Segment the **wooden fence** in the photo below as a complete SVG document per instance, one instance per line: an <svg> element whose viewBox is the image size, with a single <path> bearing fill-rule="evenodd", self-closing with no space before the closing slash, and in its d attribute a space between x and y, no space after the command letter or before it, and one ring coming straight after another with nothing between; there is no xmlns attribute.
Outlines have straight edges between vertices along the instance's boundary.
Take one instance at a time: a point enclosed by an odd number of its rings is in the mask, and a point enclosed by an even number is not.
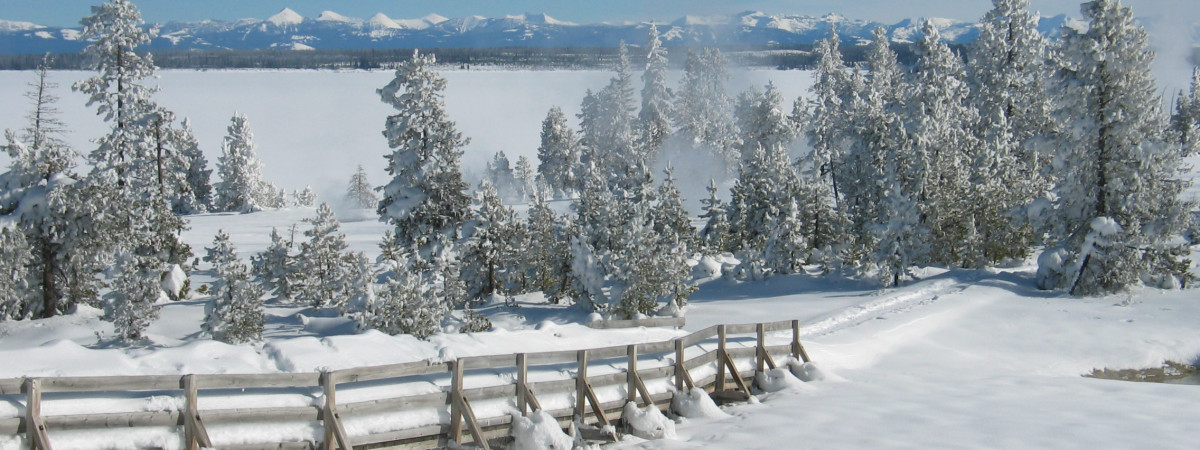
<svg viewBox="0 0 1200 450"><path fill-rule="evenodd" d="M188 448L214 447L207 428L224 424L305 422L324 429L323 439L231 445L218 442L219 448L246 449L423 448L468 442L489 449L488 440L507 436L513 416L507 413L476 416L474 402L502 402L524 414L542 409L567 426L575 420L609 426L628 401L665 408L673 395L687 387L725 394L729 380L746 397L751 391L744 378L776 366L774 355L785 355L807 362L809 358L800 342L799 320L767 323L713 326L670 341L578 350L465 357L446 362L425 361L307 373L162 375L0 379L0 397L25 404L23 417L0 418L0 436L23 436L30 449L51 449L54 431L130 427L166 427L182 432ZM43 414L42 401L57 396L63 401L77 401L88 394L94 396L147 397L159 394L183 399L182 405L164 410L55 415ZM422 409L438 411L437 422L392 431L348 434L346 419ZM231 398L248 393L304 394L315 399L310 406L201 408L202 396ZM394 396L372 396L352 402L338 402L338 393L354 387L393 387L407 384L437 387L431 393ZM466 387L465 374L486 375L503 380L512 375L511 383ZM766 333L791 330L791 340L785 345L766 345ZM544 409L541 401L552 398L561 403L573 393L573 406ZM535 381L530 379L530 366L543 370L533 372L540 375L569 374L573 376ZM624 389L624 397L597 395L596 388ZM589 376L589 366L616 370ZM648 389L646 380L659 380L657 393ZM703 366L705 376L695 380L691 374ZM738 370L737 361L754 364L751 368ZM448 406L449 420L443 418Z"/></svg>

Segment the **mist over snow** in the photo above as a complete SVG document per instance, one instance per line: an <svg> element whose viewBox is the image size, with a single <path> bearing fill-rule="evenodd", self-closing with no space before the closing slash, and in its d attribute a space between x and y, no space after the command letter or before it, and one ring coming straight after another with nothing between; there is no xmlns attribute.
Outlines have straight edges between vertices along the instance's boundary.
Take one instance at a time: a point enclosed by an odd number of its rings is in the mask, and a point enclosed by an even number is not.
<svg viewBox="0 0 1200 450"><path fill-rule="evenodd" d="M188 117L211 166L221 154L221 144L234 112L247 115L265 178L290 193L310 185L322 200L336 202L343 197L349 178L360 163L366 169L372 184L381 185L387 181L384 156L389 151L382 133L387 115L394 113L374 92L392 79L394 71L249 71L221 70L213 71L161 70L151 84L162 87L155 99L182 118ZM441 73L449 82L445 95L447 112L464 136L471 139L463 157L463 168L468 180L478 180L495 152L503 150L513 163L523 154L536 164L542 122L551 106L561 107L572 127L577 127L580 104L587 89L600 90L615 73L607 70L555 71L486 69L469 71L443 68ZM85 107L86 97L70 90L71 84L93 73L76 71L52 72L64 122L69 124L66 140L84 156L96 147L89 141L106 133L106 126L92 108ZM786 109L796 97L806 94L812 78L808 71L732 70L733 79L727 85L732 96L752 86L761 90L768 81L773 81L784 96ZM23 95L34 76L32 72L0 71L0 104L15 106L0 109L0 128L19 129L26 124L27 102ZM706 175L689 184L686 161L673 161L681 186L696 186L683 194L692 204L705 194ZM670 85L677 85L681 74L673 71ZM8 155L0 155L0 164L8 165Z"/></svg>

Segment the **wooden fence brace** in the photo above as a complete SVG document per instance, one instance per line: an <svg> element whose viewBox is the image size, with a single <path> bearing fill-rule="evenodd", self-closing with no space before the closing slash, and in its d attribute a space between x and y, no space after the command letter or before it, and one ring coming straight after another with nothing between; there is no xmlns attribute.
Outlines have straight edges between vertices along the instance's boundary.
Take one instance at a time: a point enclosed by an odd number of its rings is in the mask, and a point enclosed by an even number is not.
<svg viewBox="0 0 1200 450"><path fill-rule="evenodd" d="M759 323L756 328L757 338L756 363L756 370L759 372L764 372L766 368L774 369L778 367L770 354L766 351L765 340L765 324Z"/></svg>
<svg viewBox="0 0 1200 450"><path fill-rule="evenodd" d="M695 384L685 364L685 356L683 343L681 339L675 339L674 342L676 358L675 365L675 385L677 390L681 391L686 383L687 389L693 389Z"/></svg>
<svg viewBox="0 0 1200 450"><path fill-rule="evenodd" d="M718 333L718 352L717 371L714 389L716 392L725 391L725 368L723 362L720 358L726 354L726 326L722 324L717 327Z"/></svg>
<svg viewBox="0 0 1200 450"><path fill-rule="evenodd" d="M576 404L575 413L579 418L579 422L583 424L588 404L590 401L593 412L596 416L600 424L604 426L609 426L610 424L603 410L602 405L590 385L587 378L588 354L588 350L581 350L577 352L578 364L576 383L576 395L577 399Z"/></svg>
<svg viewBox="0 0 1200 450"><path fill-rule="evenodd" d="M352 449L348 435L340 418L340 414L337 410L336 397L336 382L334 372L326 370L321 372L320 378L325 400L321 416L325 431L324 448L331 450L335 449L348 450Z"/></svg>
<svg viewBox="0 0 1200 450"><path fill-rule="evenodd" d="M811 361L800 340L800 320L791 320L793 340L792 338L792 355L794 359L799 359L806 363Z"/></svg>
<svg viewBox="0 0 1200 450"><path fill-rule="evenodd" d="M197 450L200 448L209 448L213 447L205 426L198 412L198 390L195 381L195 375L189 374L182 377L181 382L182 388L185 392L186 406L183 416L183 424L185 431L185 439L188 450Z"/></svg>
<svg viewBox="0 0 1200 450"><path fill-rule="evenodd" d="M34 378L26 378L23 383L22 387L26 396L26 440L29 444L31 450L51 450L51 446L49 440L47 430L42 420L40 410L41 393L38 380Z"/></svg>
<svg viewBox="0 0 1200 450"><path fill-rule="evenodd" d="M747 397L752 396L750 390L737 369L732 357L724 350L719 350L718 357L718 367L723 366L727 366L735 383L739 390L743 391Z"/></svg>

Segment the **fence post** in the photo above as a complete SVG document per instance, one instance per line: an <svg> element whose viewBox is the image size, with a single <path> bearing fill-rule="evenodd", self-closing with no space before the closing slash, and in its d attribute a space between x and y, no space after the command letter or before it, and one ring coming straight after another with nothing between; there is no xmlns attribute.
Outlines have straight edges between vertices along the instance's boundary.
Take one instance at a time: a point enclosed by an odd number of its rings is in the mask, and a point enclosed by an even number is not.
<svg viewBox="0 0 1200 450"><path fill-rule="evenodd" d="M686 369L684 362L684 350L681 339L674 339L675 355L675 386L677 391L682 391L684 384L683 373Z"/></svg>
<svg viewBox="0 0 1200 450"><path fill-rule="evenodd" d="M719 392L725 390L725 366L721 357L722 355L726 354L726 326L722 324L717 327L718 335L718 347L717 370L714 391Z"/></svg>
<svg viewBox="0 0 1200 450"><path fill-rule="evenodd" d="M202 420L198 412L198 390L195 381L195 375L189 374L182 378L182 387L185 392L186 404L184 422L186 446L190 450L195 450L201 448L211 448L212 444Z"/></svg>
<svg viewBox="0 0 1200 450"><path fill-rule="evenodd" d="M627 402L636 402L638 393L636 384L637 380L637 363L638 353L636 344L627 345L627 356L628 356L626 381L627 383Z"/></svg>
<svg viewBox="0 0 1200 450"><path fill-rule="evenodd" d="M756 366L756 370L759 374L765 371L765 360L764 356L765 352L765 331L763 322L756 325L756 335L757 339L755 356Z"/></svg>
<svg viewBox="0 0 1200 450"><path fill-rule="evenodd" d="M22 386L26 397L26 440L29 444L31 450L49 450L51 449L46 428L41 419L40 406L41 397L40 386L37 379L33 378L26 378Z"/></svg>
<svg viewBox="0 0 1200 450"><path fill-rule="evenodd" d="M525 353L519 353L516 355L517 375L517 384L516 388L517 396L517 407L523 416L527 416L527 399L528 395L527 388L527 374L528 367Z"/></svg>
<svg viewBox="0 0 1200 450"><path fill-rule="evenodd" d="M336 395L336 379L335 372L328 370L323 370L320 376L325 402L321 415L325 433L325 439L324 448L329 449L340 449L347 450L351 449L348 436L340 419L340 414L337 410Z"/></svg>
<svg viewBox="0 0 1200 450"><path fill-rule="evenodd" d="M451 404L451 416L450 439L455 444L460 444L462 436L462 401L463 379L463 368L461 363L461 359L456 359L449 363L452 373L450 398Z"/></svg>
<svg viewBox="0 0 1200 450"><path fill-rule="evenodd" d="M579 422L583 423L586 412L586 403L587 399L586 395L587 387L587 368L588 364L587 355L587 350L578 350L577 355L578 367L576 381L576 396L575 415L579 418Z"/></svg>

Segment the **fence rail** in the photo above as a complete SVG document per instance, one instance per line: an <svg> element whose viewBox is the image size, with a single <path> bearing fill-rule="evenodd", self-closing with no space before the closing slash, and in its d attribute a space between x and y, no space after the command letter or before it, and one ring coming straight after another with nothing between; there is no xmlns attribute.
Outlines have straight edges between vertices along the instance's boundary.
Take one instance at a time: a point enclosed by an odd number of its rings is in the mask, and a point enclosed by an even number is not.
<svg viewBox="0 0 1200 450"><path fill-rule="evenodd" d="M810 361L800 341L799 320L716 326L668 341L578 350L463 357L447 362L424 361L303 373L160 375L0 379L0 394L14 402L23 401L23 416L0 418L0 435L22 436L29 449L50 449L53 430L143 427L177 427L189 449L214 446L207 429L209 425L248 423L308 422L324 430L322 438L297 442L264 442L259 444L225 445L221 448L299 448L348 449L357 446L417 447L472 443L487 450L489 439L508 435L512 417L509 413L477 416L472 403L508 402L523 415L542 409L566 425L576 419L610 426L628 401L660 407L669 403L675 392L696 388L722 393L730 380L745 397L751 392L744 378L777 366L773 354ZM174 410L109 412L82 414L46 414L42 407L46 397L83 395L132 397L159 395L180 396L184 403ZM449 413L449 419L398 430L352 435L346 431L345 418L430 409ZM234 398L247 393L302 394L315 400L305 406L256 406L202 410L201 396ZM338 402L338 388L419 386L436 391ZM466 373L499 375L509 383L466 387ZM539 373L575 372L569 378L530 380L530 367L546 369ZM792 330L788 344L766 345L766 333ZM695 380L691 373L704 366L716 369ZM568 406L552 394L573 393ZM609 369L606 373L588 374L590 365ZM550 409L543 409L541 400L558 399ZM658 392L651 392L646 381L656 379ZM623 398L614 398L611 390L623 388ZM597 388L607 388L604 395L597 395ZM753 337L729 338L729 334Z"/></svg>

